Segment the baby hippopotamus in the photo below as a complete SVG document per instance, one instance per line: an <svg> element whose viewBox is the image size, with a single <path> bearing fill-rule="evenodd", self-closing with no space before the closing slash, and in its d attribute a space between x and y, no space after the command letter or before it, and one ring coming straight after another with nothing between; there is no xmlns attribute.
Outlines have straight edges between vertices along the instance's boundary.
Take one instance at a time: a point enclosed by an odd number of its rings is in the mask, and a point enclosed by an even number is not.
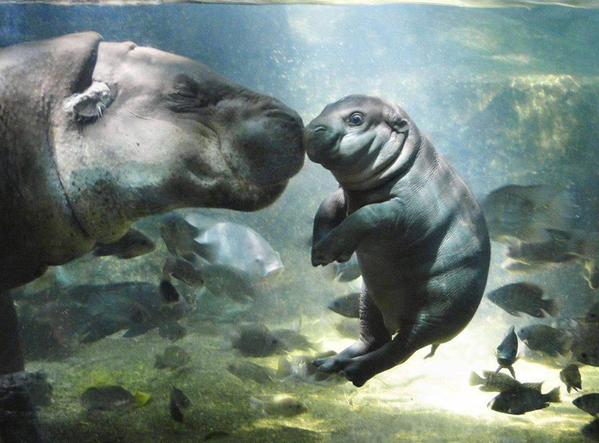
<svg viewBox="0 0 599 443"><path fill-rule="evenodd" d="M309 157L332 172L341 187L322 202L314 220L312 262L314 266L346 261L356 251L364 282L360 302L361 335L357 342L334 357L314 362L322 371L339 373L360 387L372 377L405 361L420 348L432 344L431 356L439 345L452 339L469 323L479 305L486 283L490 257L490 244L485 221L480 206L464 182L446 159L439 154L402 109L375 97L352 95L327 106L305 129L305 146Z"/></svg>

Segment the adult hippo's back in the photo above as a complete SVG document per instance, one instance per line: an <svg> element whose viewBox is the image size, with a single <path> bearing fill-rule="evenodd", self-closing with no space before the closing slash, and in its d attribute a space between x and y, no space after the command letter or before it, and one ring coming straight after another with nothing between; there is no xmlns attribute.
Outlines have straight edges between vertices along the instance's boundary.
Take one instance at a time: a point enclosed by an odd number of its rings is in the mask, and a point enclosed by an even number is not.
<svg viewBox="0 0 599 443"><path fill-rule="evenodd" d="M364 282L360 303L361 336L359 341L331 359L315 362L324 371L341 372L358 387L376 374L400 364L422 347L433 344L433 353L438 345L455 337L471 320L479 304L485 288L490 258L490 245L483 214L473 195L456 172L420 132L405 112L398 107L373 97L350 96L328 106L305 129L305 144L309 157L333 172L342 187L321 204L314 222L312 260L314 265L325 265L335 260L346 261L356 251Z"/></svg>
<svg viewBox="0 0 599 443"><path fill-rule="evenodd" d="M181 207L223 207L241 210L255 210L272 203L283 191L289 178L299 171L303 163L302 124L298 115L275 99L255 93L222 78L203 65L183 57L127 42L119 43L103 42L99 34L87 32L0 49L0 290L16 287L41 275L48 265L62 264L89 251L97 244L108 244L121 238L135 219Z"/></svg>

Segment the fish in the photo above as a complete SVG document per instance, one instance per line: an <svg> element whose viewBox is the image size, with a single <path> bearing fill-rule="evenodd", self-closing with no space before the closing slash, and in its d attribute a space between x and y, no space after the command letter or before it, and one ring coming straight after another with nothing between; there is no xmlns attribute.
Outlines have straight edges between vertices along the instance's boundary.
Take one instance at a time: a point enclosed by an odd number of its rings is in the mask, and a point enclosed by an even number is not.
<svg viewBox="0 0 599 443"><path fill-rule="evenodd" d="M543 299L543 290L538 286L531 283L521 282L506 285L494 290L487 294L487 298L492 302L513 316L519 316L521 312L540 319L548 315L555 316L558 314L559 310L557 303L553 300L549 299Z"/></svg>
<svg viewBox="0 0 599 443"><path fill-rule="evenodd" d="M599 393L590 393L577 398L572 402L576 407L584 411L593 416L597 417L599 410Z"/></svg>
<svg viewBox="0 0 599 443"><path fill-rule="evenodd" d="M191 311L191 306L184 300L168 305L162 303L155 284L143 282L121 282L117 283L94 285L77 285L61 289L60 296L51 301L41 304L32 301L20 303L22 325L25 345L34 349L39 348L40 334L57 341L57 345L63 345L67 350L73 347L75 343L92 343L121 331L125 331L124 337L129 338L144 334L164 324L180 320Z"/></svg>
<svg viewBox="0 0 599 443"><path fill-rule="evenodd" d="M187 335L187 331L185 327L182 326L178 323L173 321L167 323L161 324L158 330L161 337L169 340L174 342L183 338Z"/></svg>
<svg viewBox="0 0 599 443"><path fill-rule="evenodd" d="M578 366L574 364L567 365L567 367L560 371L560 378L562 382L566 385L568 394L573 389L577 391L582 389L582 381L580 372Z"/></svg>
<svg viewBox="0 0 599 443"><path fill-rule="evenodd" d="M476 372L472 372L470 378L470 385L475 386L480 385L480 391L493 391L500 392L507 391L522 387L531 389L540 390L542 386L543 382L535 383L521 383L514 378L505 374L488 371L483 371L483 377L479 376Z"/></svg>
<svg viewBox="0 0 599 443"><path fill-rule="evenodd" d="M159 286L159 290L163 300L167 303L177 303L180 299L180 294L170 281L162 280Z"/></svg>
<svg viewBox="0 0 599 443"><path fill-rule="evenodd" d="M305 404L294 397L286 394L278 394L263 399L259 399L254 397L250 397L250 403L253 408L259 410L266 415L273 416L282 416L289 417L301 414L307 412L308 408Z"/></svg>
<svg viewBox="0 0 599 443"><path fill-rule="evenodd" d="M503 340L497 348L496 357L499 366L495 373L497 373L503 368L508 369L513 378L516 378L514 369L512 365L514 364L517 358L518 346L518 339L515 333L515 327L512 326Z"/></svg>
<svg viewBox="0 0 599 443"><path fill-rule="evenodd" d="M525 343L527 347L535 351L538 351L552 357L565 356L571 349L573 341L572 337L563 330L540 324L523 327L519 330L517 334L520 339Z"/></svg>
<svg viewBox="0 0 599 443"><path fill-rule="evenodd" d="M279 352L286 348L281 340L274 336L267 326L261 323L253 323L255 324L245 325L240 328L237 335L233 338L232 343L233 347L239 350L244 356L257 357L265 357Z"/></svg>
<svg viewBox="0 0 599 443"><path fill-rule="evenodd" d="M500 242L507 242L514 238L525 241L535 241L543 238L544 229L552 229L566 231L573 229L579 210L571 194L567 191L558 191L551 186L541 184L528 186L514 185L507 185L494 190L486 196L482 203L483 210L491 239Z"/></svg>
<svg viewBox="0 0 599 443"><path fill-rule="evenodd" d="M347 262L333 262L325 267L325 274L331 280L345 283L353 281L361 276L361 271L356 254L354 253Z"/></svg>
<svg viewBox="0 0 599 443"><path fill-rule="evenodd" d="M327 305L328 309L345 317L352 318L359 318L360 298L360 293L355 292L336 298Z"/></svg>
<svg viewBox="0 0 599 443"><path fill-rule="evenodd" d="M307 351L313 348L313 346L310 342L306 336L292 329L276 329L272 331L272 335L278 339L282 344L285 350L289 351L300 350Z"/></svg>
<svg viewBox="0 0 599 443"><path fill-rule="evenodd" d="M585 425L581 428L581 433L587 438L591 440L598 441L599 441L599 419L596 419L591 422Z"/></svg>
<svg viewBox="0 0 599 443"><path fill-rule="evenodd" d="M177 369L190 363L191 359L189 353L182 348L176 345L172 345L165 348L162 354L155 355L155 367L159 369Z"/></svg>
<svg viewBox="0 0 599 443"><path fill-rule="evenodd" d="M133 408L136 404L135 396L130 392L121 386L115 385L110 385L106 386L92 387L85 390L81 396L80 399L82 405L88 412L103 411L108 411L112 410Z"/></svg>
<svg viewBox="0 0 599 443"><path fill-rule="evenodd" d="M184 422L184 411L188 409L192 404L191 400L187 396L184 392L174 386L173 386L170 393L169 400L169 408L170 414L173 419L178 422Z"/></svg>
<svg viewBox="0 0 599 443"><path fill-rule="evenodd" d="M221 222L207 217L196 211L190 211L184 215L174 213L164 217L160 229L161 235L170 253L181 260L187 261L186 265L179 263L173 275L177 278L177 272L181 275L191 275L190 267L196 270L198 275L193 276L199 285L201 280L210 291L216 294L225 294L233 288L233 282L221 290L222 281L211 283L212 279L231 280L241 286L236 292L247 292L258 283L269 279L281 273L285 268L280 256L265 239L252 229L244 225L230 222Z"/></svg>
<svg viewBox="0 0 599 443"><path fill-rule="evenodd" d="M227 370L242 381L251 380L259 384L263 384L272 383L275 379L275 375L272 369L246 361L235 361L227 365Z"/></svg>
<svg viewBox="0 0 599 443"><path fill-rule="evenodd" d="M92 254L98 257L109 256L114 256L121 259L128 259L147 254L155 250L156 246L154 241L137 229L131 228L127 233L116 242L108 244L103 244L97 243Z"/></svg>
<svg viewBox="0 0 599 443"><path fill-rule="evenodd" d="M521 415L528 412L541 409L547 408L551 402L560 402L560 392L558 387L546 394L542 394L540 389L536 389L528 387L518 387L516 388L507 390L499 393L488 405L491 409L500 412L515 415Z"/></svg>

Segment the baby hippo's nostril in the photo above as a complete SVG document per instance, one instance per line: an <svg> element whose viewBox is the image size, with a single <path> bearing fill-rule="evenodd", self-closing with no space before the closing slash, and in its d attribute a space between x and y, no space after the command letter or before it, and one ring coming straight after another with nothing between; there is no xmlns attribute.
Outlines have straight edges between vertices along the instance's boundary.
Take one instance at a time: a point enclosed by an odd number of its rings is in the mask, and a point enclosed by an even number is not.
<svg viewBox="0 0 599 443"><path fill-rule="evenodd" d="M326 131L327 129L327 127L323 125L319 125L312 129L312 130L314 133Z"/></svg>

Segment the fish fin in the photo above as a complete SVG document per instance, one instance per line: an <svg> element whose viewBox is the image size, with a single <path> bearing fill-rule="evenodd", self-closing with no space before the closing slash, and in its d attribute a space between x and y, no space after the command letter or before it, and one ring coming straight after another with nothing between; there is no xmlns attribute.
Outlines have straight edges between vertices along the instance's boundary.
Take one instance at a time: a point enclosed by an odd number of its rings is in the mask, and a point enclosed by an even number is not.
<svg viewBox="0 0 599 443"><path fill-rule="evenodd" d="M549 300L543 300L544 305L542 309L544 311L549 315L555 317L559 312L559 307L556 301L552 299L547 299Z"/></svg>
<svg viewBox="0 0 599 443"><path fill-rule="evenodd" d="M430 358L434 356L436 351L440 345L441 344L432 344L430 352L423 358L426 359Z"/></svg>
<svg viewBox="0 0 599 443"><path fill-rule="evenodd" d="M516 378L515 371L512 365L508 366L507 368L512 376L512 377L515 381Z"/></svg>
<svg viewBox="0 0 599 443"><path fill-rule="evenodd" d="M541 392L543 382L538 382L540 383L523 383L522 386L527 388L535 390L539 392Z"/></svg>
<svg viewBox="0 0 599 443"><path fill-rule="evenodd" d="M471 386L482 385L484 385L485 381L485 379L484 379L477 374L477 373L473 371L470 376L469 382Z"/></svg>
<svg viewBox="0 0 599 443"><path fill-rule="evenodd" d="M569 242L572 238L572 234L566 231L555 229L546 228L545 230L550 237L552 241L554 241L560 243L565 243Z"/></svg>
<svg viewBox="0 0 599 443"><path fill-rule="evenodd" d="M560 396L560 389L561 388L557 387L552 390L549 393L545 394L546 401L551 402L559 402L561 401Z"/></svg>
<svg viewBox="0 0 599 443"><path fill-rule="evenodd" d="M567 386L567 393L569 394L571 392L572 386L568 385Z"/></svg>

